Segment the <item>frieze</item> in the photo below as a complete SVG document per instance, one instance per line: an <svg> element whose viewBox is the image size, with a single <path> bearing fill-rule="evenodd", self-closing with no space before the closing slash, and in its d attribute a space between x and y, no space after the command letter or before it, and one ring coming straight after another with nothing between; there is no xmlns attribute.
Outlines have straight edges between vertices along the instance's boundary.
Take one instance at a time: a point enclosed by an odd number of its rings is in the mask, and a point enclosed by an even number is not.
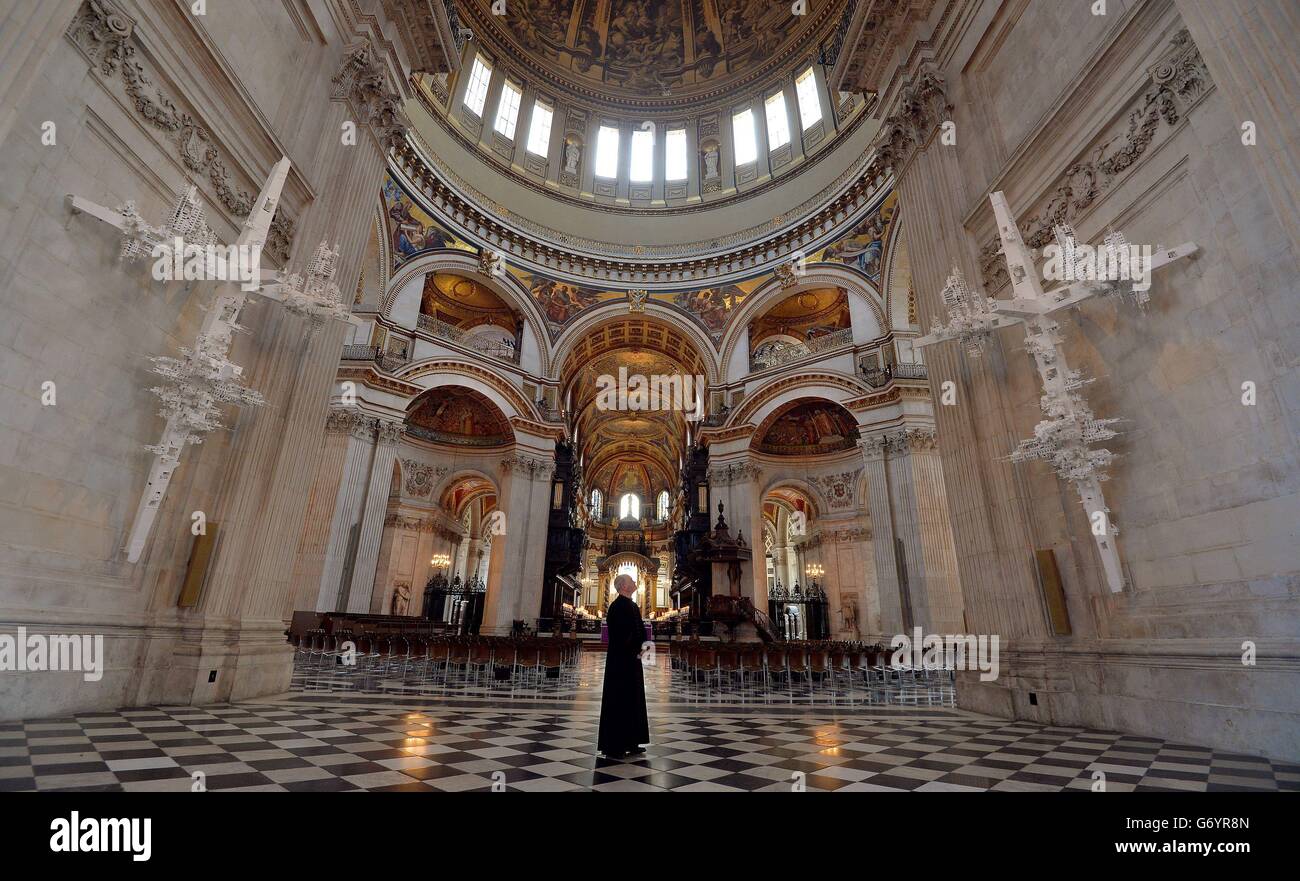
<svg viewBox="0 0 1300 881"><path fill-rule="evenodd" d="M549 481L556 467L553 461L547 461L526 456L507 457L501 461L500 466L505 473L520 474L528 476L531 480L542 481Z"/></svg>
<svg viewBox="0 0 1300 881"><path fill-rule="evenodd" d="M709 470L709 483L713 486L730 486L759 480L762 472L753 462L744 461L725 464Z"/></svg>

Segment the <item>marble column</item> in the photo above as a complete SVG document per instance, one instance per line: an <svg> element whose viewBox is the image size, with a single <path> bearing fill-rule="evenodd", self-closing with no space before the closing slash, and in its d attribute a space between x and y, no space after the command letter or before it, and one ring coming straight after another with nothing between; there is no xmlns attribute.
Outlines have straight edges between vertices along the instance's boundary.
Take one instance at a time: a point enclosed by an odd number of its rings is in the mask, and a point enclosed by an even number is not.
<svg viewBox="0 0 1300 881"><path fill-rule="evenodd" d="M1300 67L1296 61L1295 37L1300 31L1300 5L1293 0L1176 0L1177 8L1214 82L1223 94L1231 113L1242 124L1248 121L1255 123L1256 145L1240 149L1264 185L1263 189L1294 249L1300 252L1300 153L1294 147L1300 140L1300 115L1295 110L1300 101Z"/></svg>
<svg viewBox="0 0 1300 881"><path fill-rule="evenodd" d="M354 527L359 519L365 496L366 480L373 455L376 420L354 412L345 412L336 417L336 427L346 426L348 434L339 483L325 551L315 609L322 612L341 610L346 596L345 575L350 571L347 564L351 554Z"/></svg>
<svg viewBox="0 0 1300 881"><path fill-rule="evenodd" d="M349 613L371 613L378 559L387 505L391 492L393 470L403 426L396 421L378 420L376 444L370 470L346 607Z"/></svg>

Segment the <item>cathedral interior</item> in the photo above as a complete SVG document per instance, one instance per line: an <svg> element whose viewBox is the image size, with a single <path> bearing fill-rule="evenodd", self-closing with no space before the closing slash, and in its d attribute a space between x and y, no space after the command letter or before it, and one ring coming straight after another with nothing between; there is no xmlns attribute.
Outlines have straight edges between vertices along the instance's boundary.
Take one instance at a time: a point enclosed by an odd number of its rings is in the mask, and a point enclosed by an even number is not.
<svg viewBox="0 0 1300 881"><path fill-rule="evenodd" d="M946 791L1255 791L1300 789L1300 75L1300 4L1286 0L289 0L0 0L0 790L189 790L200 773L208 790L790 791ZM649 753L616 769L595 753L609 606L626 574L643 619ZM417 745L392 746L414 724Z"/></svg>

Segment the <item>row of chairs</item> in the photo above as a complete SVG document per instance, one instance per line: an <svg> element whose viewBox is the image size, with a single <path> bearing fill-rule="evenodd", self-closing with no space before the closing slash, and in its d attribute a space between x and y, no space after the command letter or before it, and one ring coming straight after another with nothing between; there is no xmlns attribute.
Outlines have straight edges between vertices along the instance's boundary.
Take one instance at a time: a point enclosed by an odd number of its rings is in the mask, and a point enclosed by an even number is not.
<svg viewBox="0 0 1300 881"><path fill-rule="evenodd" d="M305 689L370 690L396 685L418 689L437 686L446 689L485 685L494 688L556 688L576 683L581 643L574 639L473 636L361 632L357 634L344 630L337 633L310 630L298 643L294 666L302 673Z"/></svg>
<svg viewBox="0 0 1300 881"><path fill-rule="evenodd" d="M708 697L718 693L739 694L743 699L752 694L779 692L792 695L798 689L812 696L819 692L851 695L856 689L880 693L883 700L889 692L901 695L914 690L952 689L954 674L952 670L913 669L885 664L885 654L875 647L854 647L842 644L829 647L825 644L730 644L699 642L672 643L670 651L673 676L686 686L692 697Z"/></svg>

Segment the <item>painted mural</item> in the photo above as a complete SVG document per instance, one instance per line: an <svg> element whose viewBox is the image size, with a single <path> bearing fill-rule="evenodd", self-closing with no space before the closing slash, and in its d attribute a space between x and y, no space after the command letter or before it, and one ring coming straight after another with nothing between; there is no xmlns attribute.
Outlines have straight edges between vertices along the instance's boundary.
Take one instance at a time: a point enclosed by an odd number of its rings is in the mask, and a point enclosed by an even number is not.
<svg viewBox="0 0 1300 881"><path fill-rule="evenodd" d="M884 259L884 248L890 226L894 218L896 205L896 193L891 193L877 210L868 215L850 234L827 247L822 253L820 259L826 262L839 262L857 269L879 286Z"/></svg>
<svg viewBox="0 0 1300 881"><path fill-rule="evenodd" d="M761 433L753 445L761 452L784 455L811 455L838 451L851 448L859 435L855 421L843 408L825 401L797 402L775 416Z"/></svg>
<svg viewBox="0 0 1300 881"><path fill-rule="evenodd" d="M382 194L392 263L390 269L394 270L412 257L427 251L451 248L477 253L477 248L462 239L429 215L390 177L386 175Z"/></svg>
<svg viewBox="0 0 1300 881"><path fill-rule="evenodd" d="M414 257L436 250L451 249L477 254L480 249L429 215L391 176L385 178L382 196L394 271ZM563 281L506 263L506 270L528 291L544 316L549 334L553 340L578 316L611 300L628 301L627 290L611 290ZM807 258L809 266L824 262L844 264L862 273L878 287L885 258L885 246L895 214L896 195L892 193L848 235ZM711 288L649 293L649 300L679 309L695 319L716 345L720 346L731 317L752 292L772 280L771 272L744 281Z"/></svg>
<svg viewBox="0 0 1300 881"><path fill-rule="evenodd" d="M575 76L579 82L625 91L638 97L719 85L745 73L772 56L782 45L813 40L816 36L806 22L814 17L796 14L789 3L756 4L747 0L606 0L600 3L576 3L571 0L514 0L504 5L504 30L528 56L562 75ZM495 13L493 0L478 0L484 11Z"/></svg>
<svg viewBox="0 0 1300 881"><path fill-rule="evenodd" d="M456 387L446 387L424 396L407 415L406 426L407 433L432 442L464 446L498 446L513 442L513 432L507 419L486 397L472 390Z"/></svg>

